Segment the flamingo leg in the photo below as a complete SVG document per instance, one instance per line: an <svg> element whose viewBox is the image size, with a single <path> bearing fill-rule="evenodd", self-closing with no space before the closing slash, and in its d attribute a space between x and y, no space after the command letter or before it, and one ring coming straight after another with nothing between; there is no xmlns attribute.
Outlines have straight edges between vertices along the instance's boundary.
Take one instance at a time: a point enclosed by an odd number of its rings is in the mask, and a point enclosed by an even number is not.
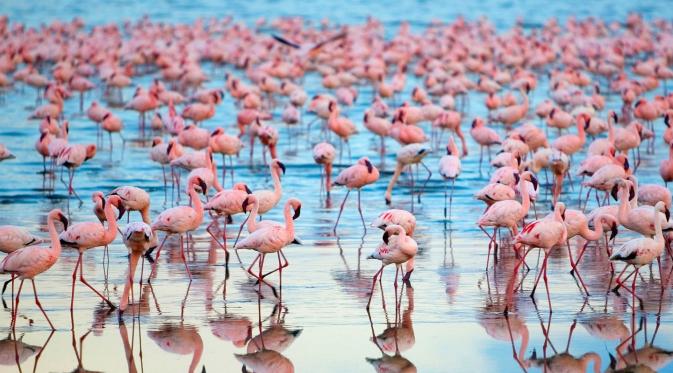
<svg viewBox="0 0 673 373"><path fill-rule="evenodd" d="M80 251L77 262L72 274L71 298L71 302L70 309L71 313L73 312L74 306L74 299L75 285L78 269L81 263L82 258L82 254Z"/></svg>
<svg viewBox="0 0 673 373"><path fill-rule="evenodd" d="M369 299L366 308L368 312L370 307L370 306L373 295L376 285L377 278L380 276L384 268L383 264L380 269L375 273L372 282L372 286Z"/></svg>
<svg viewBox="0 0 673 373"><path fill-rule="evenodd" d="M348 197L351 190L349 188L341 204L339 214L338 214L336 222L333 228L333 232L336 233L336 229L340 220L340 218L343 212L344 207Z"/></svg>
<svg viewBox="0 0 673 373"><path fill-rule="evenodd" d="M23 279L22 279L19 286L16 297L15 302L13 307L13 311L11 323L11 327L13 330L16 326L16 321L18 314L18 310L19 306L20 296L22 289L24 281Z"/></svg>
<svg viewBox="0 0 673 373"><path fill-rule="evenodd" d="M545 254L543 266L543 277L545 285L547 296L549 308L549 312L551 315L552 311L552 305L550 297L550 292L548 283L547 270L547 265L548 255L546 251Z"/></svg>
<svg viewBox="0 0 673 373"><path fill-rule="evenodd" d="M91 285L87 282L83 275L83 265L84 264L80 263L79 268L80 278L79 276L80 282L81 282L90 289L104 301L111 309L115 309L116 308L109 299L108 299L99 292ZM81 258L80 260L81 263ZM80 256L81 257L81 253Z"/></svg>
<svg viewBox="0 0 673 373"><path fill-rule="evenodd" d="M180 235L180 250L181 258L184 264L187 273L191 284L192 278L191 271L190 271L185 254L184 249L183 237L184 236Z"/></svg>
<svg viewBox="0 0 673 373"><path fill-rule="evenodd" d="M543 276L545 268L546 270L547 260L547 255L545 255L542 266L539 270L539 272L536 279L532 290L529 297L533 298L540 280Z"/></svg>
<svg viewBox="0 0 673 373"><path fill-rule="evenodd" d="M167 234L162 241L157 250L157 253L155 257L154 262L152 265L152 270L151 270L149 278L152 278L156 271L156 267L158 263L160 257L161 251L167 239L170 235L171 234ZM150 281L148 278L148 282Z"/></svg>
<svg viewBox="0 0 673 373"><path fill-rule="evenodd" d="M358 211L361 218L362 223L364 231L366 232L367 230L364 218L362 213L361 204L361 189L358 189Z"/></svg>
<svg viewBox="0 0 673 373"><path fill-rule="evenodd" d="M570 264L572 269L571 271L575 270L576 266L577 263L573 261L572 252L569 242L569 240L566 240L567 245ZM578 279L583 289L587 296L590 296L589 292L587 288L579 271L576 271L577 275L577 279ZM573 272L570 273L575 277Z"/></svg>
<svg viewBox="0 0 673 373"><path fill-rule="evenodd" d="M55 329L46 312L43 308L39 300L34 279L31 279L31 281L33 289L35 301L35 303L42 313L53 331Z"/></svg>

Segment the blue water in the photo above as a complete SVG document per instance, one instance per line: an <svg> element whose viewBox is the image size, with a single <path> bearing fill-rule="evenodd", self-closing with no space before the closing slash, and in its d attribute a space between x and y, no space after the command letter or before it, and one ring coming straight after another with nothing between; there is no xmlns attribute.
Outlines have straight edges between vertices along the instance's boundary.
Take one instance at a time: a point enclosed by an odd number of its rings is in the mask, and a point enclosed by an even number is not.
<svg viewBox="0 0 673 373"><path fill-rule="evenodd" d="M283 272L283 301L279 306L268 291L260 302L252 282L234 260L230 277L225 283L224 255L203 228L195 233L196 244L189 260L194 280L189 288L175 241L164 251L152 289L145 285L137 309L140 317L125 316L123 324L79 284L72 332L70 328L70 274L78 257L74 251L65 251L56 266L37 278L42 302L58 329L52 336L27 292L24 296L15 337L27 345L42 346L48 341L38 361L31 354L18 368L14 359L14 344L0 341L0 371L70 371L79 366L94 371L182 372L188 370L196 351L204 350L195 360L196 371L241 371L234 354L245 354L253 344L232 343L230 334L258 336L261 328L284 332L302 330L290 345L279 348L297 372L347 371L362 372L375 370L382 353L371 340L401 319L397 345L403 358L395 361L410 372L465 372L522 371L513 356L506 318L502 315L505 286L514 259L506 253L495 268L485 273L487 241L474 224L484 207L472 199L473 192L488 181L488 171L478 172L478 148L468 136L470 155L463 160L463 172L456 183L452 222L443 220L443 183L435 171L441 151L425 159L434 174L420 205L415 205L418 227L415 237L420 247L411 289L404 287L399 308L396 312L392 268L387 268L383 282L387 313L383 308L379 289L374 297L371 320L365 310L371 279L379 264L365 258L381 241L381 232L369 228L364 236L352 199L336 238L330 233L344 190L335 190L329 207L319 195L319 173L302 141L299 154L288 154L284 125L278 125L282 137L279 153L288 170L283 182L285 198L298 195L304 205L296 229L305 244L285 250L291 266ZM0 7L11 19L35 26L45 22L81 17L88 25L135 20L144 15L170 23L191 22L199 18L232 16L251 25L258 17L301 16L316 23L327 15L333 23L358 23L373 15L381 20L390 36L405 19L418 31L434 19L450 21L460 14L471 20L485 15L500 31L512 26L520 16L526 27L539 26L549 18L588 17L623 21L630 11L640 12L648 19L673 16L667 2L599 2L487 1L454 3L394 1L379 2L341 1L324 4L288 1L244 2L155 1L151 3L112 1L12 2ZM509 318L518 354L524 328L531 335L522 356L563 353L571 326L576 322L568 352L577 357L590 351L601 355L600 370L605 370L619 340L605 340L588 332L605 317L613 317L622 328L638 328L642 318L649 340L660 323L655 345L673 351L673 331L670 286L662 299L658 292L658 272L651 281L647 269L639 291L644 294L646 311L632 317L628 296L604 295L609 279L605 257L590 250L580 267L592 295L586 304L569 272L566 250L556 250L549 262L554 313L548 314L543 288L538 289L538 308L524 292L515 296L515 308ZM34 101L34 91L17 89L8 93L0 107L0 142L8 145L18 159L0 163L0 224L24 225L44 235L45 214L52 208L69 208L72 222L94 221L89 196L96 190L108 191L117 186L130 184L145 188L152 196L152 216L167 208L160 169L148 160L148 149L131 140L121 155L119 139L115 138L115 153L104 148L77 172L75 187L86 202L80 208L58 181L55 193L42 191L41 158L33 151L37 122L26 120ZM88 279L117 303L122 291L127 251L119 238L110 247L109 281L104 281L103 250L93 249L85 254L85 272ZM397 145L388 139L389 154L379 182L362 190L365 220L369 221L386 208L382 195L392 172ZM362 130L352 141L352 161L365 154L379 162L374 150L377 143L358 121L368 104L369 91L364 87L361 100L347 113ZM66 103L65 112L71 123L71 142L95 142L95 125L77 114L78 104L75 98ZM236 166L236 178L256 190L270 186L265 166L249 167L246 148ZM641 182L660 182L657 169L667 150L658 138L656 155L646 154L638 172ZM236 108L228 96L213 118L203 124L208 129L224 125L232 134ZM136 113L115 109L126 125L125 137L138 138ZM472 117L486 115L482 94L472 94L469 114L463 125L466 130ZM396 186L393 206L409 209L409 188ZM222 87L225 71L243 75L229 66L212 73L208 87ZM309 76L304 84L310 96L323 91L318 76ZM0 335L8 333L10 310L0 311ZM577 191L565 186L563 200L576 207ZM532 98L537 103L545 97L546 79L542 79ZM544 194L537 207L545 214L550 206L549 196ZM147 86L154 76L134 77L134 84ZM404 98L418 82L410 76ZM607 106L616 110L621 103L613 96ZM637 348L645 346L644 332L637 335ZM254 255L242 252L243 263L250 263ZM281 219L278 208L264 218ZM85 97L85 105L100 96L98 92ZM635 236L624 231L617 244ZM669 273L673 263L664 260L664 273ZM657 132L664 131L662 121L656 122ZM535 274L535 255L529 261ZM575 240L573 251L583 244ZM132 87L123 93L130 98ZM545 343L546 332L552 344Z"/></svg>

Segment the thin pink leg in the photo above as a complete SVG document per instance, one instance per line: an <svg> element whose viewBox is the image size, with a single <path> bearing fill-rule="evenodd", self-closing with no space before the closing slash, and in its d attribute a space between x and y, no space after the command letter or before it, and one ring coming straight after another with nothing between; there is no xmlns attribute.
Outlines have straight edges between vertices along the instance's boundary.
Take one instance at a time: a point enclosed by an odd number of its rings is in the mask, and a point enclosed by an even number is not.
<svg viewBox="0 0 673 373"><path fill-rule="evenodd" d="M43 308L39 300L35 284L34 279L31 279L35 300L35 303L41 311L45 318L48 322L52 330L56 330L55 329L47 314Z"/></svg>
<svg viewBox="0 0 673 373"><path fill-rule="evenodd" d="M383 270L384 266L382 265L380 269L376 272L373 278L372 285L372 286L369 299L367 304L366 309L369 310L374 291L376 284L377 279L381 274Z"/></svg>
<svg viewBox="0 0 673 373"><path fill-rule="evenodd" d="M180 235L180 247L181 259L182 259L187 273L189 277L190 282L192 281L192 277L187 261L184 251L183 237L184 236Z"/></svg>
<svg viewBox="0 0 673 373"><path fill-rule="evenodd" d="M80 281L84 284L103 300L103 301L107 303L109 307L113 309L116 308L111 301L104 296L99 292L91 285L86 281L83 275L83 265L79 265L80 275Z"/></svg>
<svg viewBox="0 0 673 373"><path fill-rule="evenodd" d="M13 330L16 326L16 321L18 314L20 296L22 289L24 281L23 279L22 279L19 286L16 297L15 302L13 309L13 312L11 324Z"/></svg>
<svg viewBox="0 0 673 373"><path fill-rule="evenodd" d="M80 265L82 258L82 254L80 251L76 265L72 274L72 278L71 297L71 302L70 309L71 313L73 312L74 308L74 300L75 284L77 276L78 269Z"/></svg>
<svg viewBox="0 0 673 373"><path fill-rule="evenodd" d="M336 233L336 229L338 225L340 218L343 212L344 207L350 192L350 189L349 189L346 194L342 203L341 204L339 213L335 224L333 230L334 233Z"/></svg>
<svg viewBox="0 0 673 373"><path fill-rule="evenodd" d="M148 281L149 282L151 278L152 278L156 271L156 267L157 267L162 249L167 239L170 235L171 234L166 234L166 235L162 241L157 251L154 261L154 263L152 263L152 268Z"/></svg>

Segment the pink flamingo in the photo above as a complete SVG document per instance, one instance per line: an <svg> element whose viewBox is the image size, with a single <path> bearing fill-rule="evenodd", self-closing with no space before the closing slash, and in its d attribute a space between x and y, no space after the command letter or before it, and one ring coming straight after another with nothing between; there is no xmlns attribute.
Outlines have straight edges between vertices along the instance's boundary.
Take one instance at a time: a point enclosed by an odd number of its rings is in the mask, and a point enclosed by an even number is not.
<svg viewBox="0 0 673 373"><path fill-rule="evenodd" d="M249 212L249 214L239 228L238 234L234 246L237 244L244 225L247 223L247 227L248 233L253 233L258 229L262 229L274 226L282 227L283 223L271 220L257 221L259 206L259 201L256 196L253 194L247 196L242 205L244 212ZM284 208L284 217L287 219L290 213L290 208L293 212L292 220L299 218L301 210L301 202L295 198L291 198L286 201ZM277 252L280 266L282 256L284 263L278 268L263 275L262 278L263 278L276 271L281 270L290 264L281 249ZM300 243L294 236L292 243L300 244ZM248 270L251 274L252 263Z"/></svg>
<svg viewBox="0 0 673 373"><path fill-rule="evenodd" d="M245 238L239 241L234 247L235 250L248 249L257 251L260 255L253 261L248 269L249 273L259 281L259 291L261 295L261 286L263 282L272 289L274 296L278 297L275 287L264 280L263 267L266 254L276 253L295 241L294 219L290 214L290 209L286 208L284 213L285 221L285 225L270 224L266 226L261 226ZM252 267L259 259L259 273L257 275L252 272ZM282 288L282 266L279 255L279 270L281 281L281 290ZM297 200L292 202L288 202L288 206L295 202L300 206L300 202ZM294 214L298 216L298 208Z"/></svg>
<svg viewBox="0 0 673 373"><path fill-rule="evenodd" d="M523 230L514 238L514 245L527 245L529 248L515 267L514 273L516 273L521 262L524 261L527 253L534 248L539 248L544 250L544 258L542 266L530 295L532 299L541 275L543 277L546 289L549 309L552 313L552 308L548 283L547 272L547 265L549 254L552 248L557 245L562 244L567 240L567 229L565 223L565 205L561 202L557 202L554 208L554 213L542 219L540 219L532 222L525 226Z"/></svg>
<svg viewBox="0 0 673 373"><path fill-rule="evenodd" d="M211 134L209 145L213 153L218 153L222 155L222 186L225 182L226 170L226 165L225 156L229 157L229 165L231 172L232 181L233 183L234 171L234 165L232 156L237 155L238 156L243 146L243 144L238 137L226 134L222 128L218 126Z"/></svg>
<svg viewBox="0 0 673 373"><path fill-rule="evenodd" d="M123 147L126 141L124 137L121 132L123 128L122 120L117 116L111 113L106 113L103 117L103 119L100 124L101 124L101 128L109 134L110 147L110 151L113 151L112 133L118 133L122 141Z"/></svg>
<svg viewBox="0 0 673 373"><path fill-rule="evenodd" d="M668 159L661 160L659 171L662 178L667 188L669 182L673 181L673 142L669 146L669 154Z"/></svg>
<svg viewBox="0 0 673 373"><path fill-rule="evenodd" d="M484 148L486 146L490 162L491 156L490 151L490 147L494 145L498 145L502 143L502 140L495 130L485 126L484 121L480 118L475 118L472 122L470 133L473 138L480 146L480 155L479 166L480 170L483 159L483 152Z"/></svg>
<svg viewBox="0 0 673 373"><path fill-rule="evenodd" d="M406 145L398 150L396 156L396 167L393 175L387 187L384 197L387 205L390 205L392 201L392 191L402 172L406 169L409 173L411 180L411 191L410 195L413 209L414 193L413 167L411 166L421 164L428 172L428 176L423 185L421 192L418 196L418 201L420 204L420 195L423 191L432 174L429 168L423 163L423 159L431 153L431 148L423 144L414 143Z"/></svg>
<svg viewBox="0 0 673 373"><path fill-rule="evenodd" d="M153 231L164 231L166 234L158 249L152 271L154 273L164 244L168 237L177 233L180 237L180 247L181 257L184 263L185 268L191 283L192 277L184 253L183 234L191 232L199 227L203 220L203 215L204 209L196 190L197 185L205 193L207 187L202 179L194 177L188 180L187 193L193 206L177 206L163 211L154 221L151 226Z"/></svg>
<svg viewBox="0 0 673 373"><path fill-rule="evenodd" d="M57 165L67 167L69 176L68 191L69 195L75 195L82 204L82 201L72 185L75 171L75 169L81 166L86 161L94 157L96 153L96 145L94 144L85 145L77 144L68 144L62 149L57 158L56 163Z"/></svg>
<svg viewBox="0 0 673 373"><path fill-rule="evenodd" d="M323 142L315 145L313 149L313 158L316 163L323 166L321 169L321 191L324 188L328 197L330 195L331 187L332 168L336 153L336 149L329 143Z"/></svg>
<svg viewBox="0 0 673 373"><path fill-rule="evenodd" d="M360 198L360 191L362 187L375 182L379 179L379 171L370 161L367 157L362 157L357 162L357 163L341 171L335 180L334 185L345 186L348 190L340 207L340 210L335 224L332 231L335 233L342 213L349 194L352 189L358 189L358 211L360 215L365 233L366 231L366 227L362 213Z"/></svg>
<svg viewBox="0 0 673 373"><path fill-rule="evenodd" d="M482 215L478 220L477 224L482 231L489 237L489 241L487 261L487 269L489 264L491 250L494 248L494 258L497 258L497 253L496 232L500 227L504 227L510 230L512 237L516 236L518 232L518 222L524 219L528 213L530 206L530 201L528 189L525 184L525 180L531 182L534 186L538 183L536 178L529 170L520 175L514 173L514 177L519 186L521 193L522 202L511 200L504 200L493 203ZM494 227L493 235L488 234L484 227Z"/></svg>
<svg viewBox="0 0 673 373"><path fill-rule="evenodd" d="M630 291L635 302L636 297L635 286L640 267L651 263L662 255L664 250L665 242L663 235L661 221L658 216L665 211L665 206L663 202L659 202L651 211L655 227L655 234L651 237L643 237L632 239L613 252L609 260L618 261L622 261L627 264L622 273L630 266L634 267L634 272L629 276L633 276L632 285ZM621 274L617 279L617 286L620 286L627 279L621 280ZM642 300L640 304L642 310ZM633 308L635 313L635 304Z"/></svg>
<svg viewBox="0 0 673 373"><path fill-rule="evenodd" d="M225 259L228 264L229 256L227 249L226 229L228 224L232 221L232 216L243 213L244 211L242 206L243 202L252 192L245 183L236 183L232 189L224 190L219 192L204 205L204 210L213 212L221 216L225 216L225 221L223 233L223 244L220 244L219 241L210 230L210 226L216 222L215 220L210 224L206 230L211 236L225 252Z"/></svg>
<svg viewBox="0 0 673 373"><path fill-rule="evenodd" d="M12 321L12 327L15 328L18 313L20 294L25 280L29 279L32 284L35 299L35 303L47 320L52 330L56 330L55 329L39 300L34 279L38 275L48 270L55 264L59 257L61 252L61 245L54 221L59 220L67 230L68 225L68 221L63 213L58 209L53 209L48 215L47 220L51 242L51 246L47 248L38 246L29 246L13 251L0 262L0 273L6 274L10 274L12 278L17 277L21 279L13 308Z"/></svg>
<svg viewBox="0 0 673 373"><path fill-rule="evenodd" d="M111 196L103 203L106 220L108 223L107 229L99 222L85 222L74 224L62 232L59 236L60 242L63 246L77 249L79 252L78 259L72 274L71 301L71 312L74 308L74 300L75 282L78 269L79 269L79 280L90 289L104 301L111 308L116 308L111 302L86 281L83 275L83 263L82 258L85 251L94 248L108 245L113 242L117 234L117 220L112 209L114 204L122 215L123 207L119 196Z"/></svg>
<svg viewBox="0 0 673 373"><path fill-rule="evenodd" d="M374 274L369 300L366 307L367 311L369 310L378 277L382 274L383 269L390 264L396 264L396 272L394 286L396 292L398 286L397 282L401 265L414 258L418 250L417 244L415 240L406 234L405 229L398 225L388 225L385 229L383 236L383 242L367 259L376 259L382 262L381 268Z"/></svg>
<svg viewBox="0 0 673 373"><path fill-rule="evenodd" d="M282 196L282 186L280 178L281 172L284 176L286 169L285 165L281 162L277 160L274 160L269 164L270 172L273 182L274 190L269 190L267 189L254 191L253 193L257 198L259 202L259 214L262 215L269 211L278 204Z"/></svg>
<svg viewBox="0 0 673 373"><path fill-rule="evenodd" d="M439 162L439 172L445 181L445 187L444 200L445 204L444 209L444 217L447 218L447 198L448 180L451 180L451 191L449 201L449 211L448 215L451 220L451 210L455 180L459 175L461 171L461 162L458 153L458 149L452 137L450 137L447 147L447 154L442 157Z"/></svg>
<svg viewBox="0 0 673 373"><path fill-rule="evenodd" d="M130 255L129 260L129 266L124 288L121 298L119 308L120 313L124 312L127 308L128 304L129 294L133 295L133 280L138 262L148 251L152 245L152 241L156 241L155 235L151 228L151 226L143 222L135 222L128 224L123 235L124 243L127 247ZM142 280L143 274L141 269L140 282L139 286L142 287Z"/></svg>

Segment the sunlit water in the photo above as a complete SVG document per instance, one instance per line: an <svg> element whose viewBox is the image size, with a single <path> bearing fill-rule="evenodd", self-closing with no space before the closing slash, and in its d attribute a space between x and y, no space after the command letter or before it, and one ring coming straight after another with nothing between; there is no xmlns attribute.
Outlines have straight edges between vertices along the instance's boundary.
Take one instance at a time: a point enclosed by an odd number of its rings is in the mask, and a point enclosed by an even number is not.
<svg viewBox="0 0 673 373"><path fill-rule="evenodd" d="M79 368L95 371L185 371L189 369L216 371L239 371L242 365L233 355L253 352L260 343L260 317L267 343L275 333L291 340L275 348L290 360L297 372L334 371L374 371L379 364L392 362L422 371L521 371L513 355L507 321L512 329L515 351L525 358L563 353L573 324L577 323L567 352L577 357L589 352L600 354L600 370L606 370L621 334L645 320L647 334L638 334L637 347L642 347L660 324L654 345L673 351L670 288L659 298L659 275L645 270L639 292L644 295L646 312L631 318L630 298L604 295L609 283L609 269L604 252L590 249L579 268L592 294L586 303L569 273L567 251L558 249L550 260L550 279L554 312L550 319L542 287L538 294L538 309L527 295L535 269L535 254L530 261L533 268L508 320L502 315L505 286L514 261L505 249L495 269L485 274L487 240L474 224L484 207L472 199L472 193L488 181L488 169L478 172L478 147L469 139L470 155L463 160L463 172L455 185L453 222L443 218L443 183L436 172L441 150L425 159L433 174L420 203L413 204L419 225L415 236L420 246L411 288L401 289L401 307L396 313L392 268L386 270L383 281L386 310L377 289L370 319L365 309L372 276L380 263L365 259L381 240L381 232L370 228L364 233L351 198L336 237L330 232L345 190L335 190L329 205L319 193L319 172L302 135L298 154L287 153L286 136L281 135L280 158L289 167L283 179L284 197L298 196L304 204L296 229L304 244L286 249L290 267L283 271L282 303L278 304L266 288L260 301L254 285L234 257L226 284L223 252L202 228L194 234L196 243L188 261L195 279L189 286L175 241L165 248L152 287L144 285L141 296L120 323L115 312L109 312L94 295L78 283L74 316L75 331L71 332L70 277L78 253L65 249L58 264L36 279L42 302L58 329L51 337L47 324L33 304L29 290L24 294L17 329L22 372L34 370L36 347L48 342L38 361L36 371L69 371ZM360 22L372 11L392 33L401 19L408 19L419 29L434 17L449 20L461 13L473 18L484 13L500 28L511 26L518 15L534 26L550 16L591 15L606 19L621 19L632 9L651 17L671 15L664 2L646 5L580 2L492 1L454 7L435 2L386 2L374 7L364 2L348 1L327 5L285 1L251 4L247 2L182 2L145 5L138 2L106 1L65 2L46 2L38 6L15 1L0 8L13 19L32 24L81 15L89 24L133 19L145 13L158 20L181 22L201 17L232 15L249 23L262 16L300 15L316 21L326 15L339 22ZM8 144L18 159L0 163L0 224L24 225L45 235L45 217L50 208L68 208L67 191L58 181L55 193L44 192L41 158L33 151L37 122L25 120L35 99L33 90L10 92L1 107L0 142ZM118 185L135 185L151 192L153 217L170 205L165 200L161 170L148 159L148 148L137 141L136 113L114 110L125 121L128 142L122 155L119 139L115 138L115 153L105 148L76 172L75 187L86 202L80 208L74 199L69 204L72 223L93 220L89 196L96 190L109 191ZM102 248L85 253L84 271L90 282L118 304L127 264L126 249L119 239L110 247L109 280L105 283ZM386 208L382 194L390 177L397 145L388 139L388 154L380 181L362 190L365 220L369 221ZM371 97L370 88L362 88L358 104L347 112L363 131L352 139L352 161L365 154L380 163L375 151L377 142L358 122ZM270 187L267 170L256 157L256 167L249 167L246 147L235 169L235 178L255 189ZM78 114L77 99L66 102L65 112L71 124L71 142L95 142L96 126ZM384 356L371 339L396 323L398 347L405 360ZM659 137L656 155L646 154L638 172L641 182L660 182L656 167L667 152ZM225 126L232 131L236 108L229 97L205 127ZM0 371L17 371L14 343L0 342ZM411 208L407 181L393 193L393 207ZM468 118L485 114L482 95L471 94ZM204 71L213 71L208 87L222 87L225 71L233 71L231 67L211 69L208 65ZM595 331L605 324L610 319L617 337L605 340ZM316 76L310 76L304 85L310 95L323 91ZM572 207L577 206L577 191L565 185L563 199ZM10 310L0 312L0 333L9 334ZM550 204L548 192L543 194L537 210L546 214ZM545 78L533 96L533 104L544 98ZM382 345L389 356L395 355L394 337ZM147 86L153 76L135 78L133 83ZM251 263L253 253L240 253L244 264ZM264 218L281 220L280 208ZM620 243L634 236L624 231L617 239ZM610 97L608 107L618 108L618 98ZM671 271L671 261L664 261L664 273ZM406 86L409 92L416 83L412 78ZM552 344L544 344L547 329ZM229 225L230 237L238 226ZM575 251L583 242L572 242ZM98 99L98 92L84 101ZM658 133L664 124L656 122Z"/></svg>

